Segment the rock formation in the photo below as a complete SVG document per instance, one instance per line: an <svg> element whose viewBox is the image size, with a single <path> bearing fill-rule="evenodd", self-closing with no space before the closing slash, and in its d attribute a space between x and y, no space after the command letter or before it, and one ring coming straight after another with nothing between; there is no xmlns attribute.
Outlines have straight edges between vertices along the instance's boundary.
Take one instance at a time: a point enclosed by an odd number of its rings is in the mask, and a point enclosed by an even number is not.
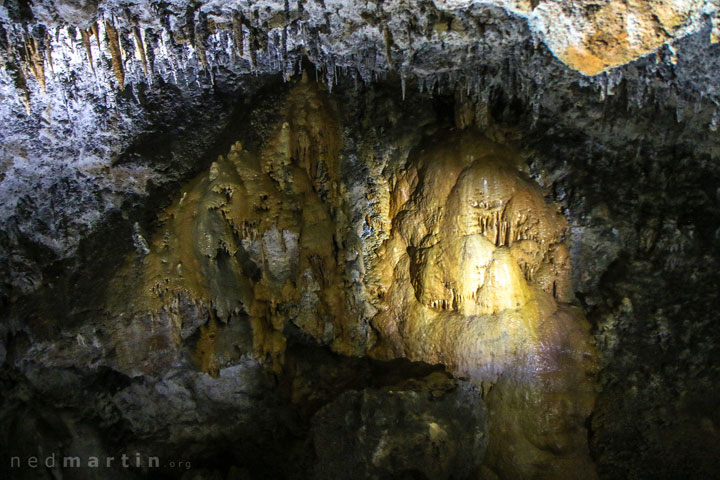
<svg viewBox="0 0 720 480"><path fill-rule="evenodd" d="M541 190L519 170L517 155L470 132L443 139L432 138L395 180L390 199L390 236L380 249L376 275L380 313L371 321L380 334L372 353L381 358L404 357L433 364L441 363L455 374L472 379L486 390L484 397L491 412L490 447L486 466L502 478L593 478L593 468L585 442L587 435L583 424L593 408L594 347L587 322L562 303L572 299L569 258L564 241L567 226L561 214L544 200Z"/></svg>
<svg viewBox="0 0 720 480"><path fill-rule="evenodd" d="M638 1L464 0L353 2L342 0L202 2L11 0L0 7L0 309L0 474L8 478L176 478L187 479L308 478L713 478L717 476L719 352L717 271L720 265L720 170L718 166L718 4L711 1ZM51 456L61 463L37 469L27 459ZM88 458L116 458L116 463L96 471ZM61 462L78 457L77 469ZM132 465L117 463L126 453Z"/></svg>

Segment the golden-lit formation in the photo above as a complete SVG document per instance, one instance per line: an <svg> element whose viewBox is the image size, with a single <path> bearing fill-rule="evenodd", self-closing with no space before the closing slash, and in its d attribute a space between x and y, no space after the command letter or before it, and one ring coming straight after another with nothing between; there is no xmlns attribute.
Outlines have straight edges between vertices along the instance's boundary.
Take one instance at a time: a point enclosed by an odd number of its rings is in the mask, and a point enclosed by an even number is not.
<svg viewBox="0 0 720 480"><path fill-rule="evenodd" d="M112 66L115 77L118 83L118 87L123 91L125 84L124 80L125 78L125 73L123 63L123 58L118 33L111 21L105 20L105 29L112 61ZM87 56L90 60L90 55Z"/></svg>
<svg viewBox="0 0 720 480"><path fill-rule="evenodd" d="M594 469L588 455L584 420L592 411L594 358L589 326L580 315L562 303L572 299L569 258L564 239L566 222L555 206L546 202L540 189L522 173L516 155L471 131L440 140L434 139L412 159L394 183L390 200L391 234L379 252L374 268L382 310L372 322L379 333L379 342L370 353L379 358L407 357L411 360L445 364L454 374L471 378L482 386L491 415L490 444L482 476L488 478L592 478Z"/></svg>
<svg viewBox="0 0 720 480"><path fill-rule="evenodd" d="M343 346L343 339L350 331L344 314L345 302L337 265L333 231L337 228L329 213L337 196L340 131L334 117L334 106L314 84L304 81L290 93L280 122L259 154L247 152L238 141L226 156L222 156L183 190L180 197L161 216L163 225L150 242L150 253L138 268L142 271L143 292L132 300L135 309L170 312L177 331L182 329L180 314L172 305L178 296L185 295L212 316L212 327L203 327L194 358L205 372L216 373L219 365L213 355L214 335L221 336L228 321L243 321L242 315L250 316L256 358L278 373L282 368L285 340L283 329L289 320L323 343L332 343L336 351L355 354ZM160 314L153 316L160 321L165 321ZM180 339L177 333L172 341Z"/></svg>
<svg viewBox="0 0 720 480"><path fill-rule="evenodd" d="M384 173L387 186L374 200L381 214L372 220L378 246L364 263L365 296L351 289L343 259L358 252L344 242L352 225L346 217L348 200L340 169L341 133L332 99L316 85L304 79L290 91L275 127L258 153L246 150L239 142L182 190L177 200L161 214L162 226L147 244L148 255L129 260L118 276L109 309L128 313L114 331L118 368L143 372L159 371L179 358L184 344L192 348L191 360L203 371L215 377L223 367L242 324L251 326L254 357L278 375L283 373L286 331L290 325L339 353L387 360L401 357L444 366L455 375L469 378L480 386L491 414L490 444L479 478L593 478L594 467L588 456L585 422L593 407L595 358L587 321L567 304L572 298L565 218L526 174L516 153L487 139L472 129L426 140L396 172ZM142 284L129 280L140 274Z"/></svg>

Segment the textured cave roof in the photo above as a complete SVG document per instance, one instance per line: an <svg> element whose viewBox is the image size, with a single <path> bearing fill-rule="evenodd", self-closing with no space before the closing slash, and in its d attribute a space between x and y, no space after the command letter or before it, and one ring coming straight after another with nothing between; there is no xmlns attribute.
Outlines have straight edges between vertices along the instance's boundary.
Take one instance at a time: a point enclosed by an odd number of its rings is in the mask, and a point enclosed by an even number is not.
<svg viewBox="0 0 720 480"><path fill-rule="evenodd" d="M473 103L484 104L499 96L520 103L530 120L526 128L583 135L600 148L614 149L639 140L657 150L684 146L713 164L719 147L715 133L720 116L717 74L720 70L720 46L715 43L718 5L710 1L662 2L651 12L640 2L607 2L605 15L595 2L503 0L473 2L461 0L360 2L347 0L173 1L94 1L40 0L32 3L14 0L0 6L0 49L3 53L0 82L0 221L5 226L0 242L2 270L8 272L3 298L34 292L43 281L42 265L73 257L83 239L112 214L127 216L124 205L146 201L155 185L186 177L198 157L207 153L232 117L231 105L252 94L273 75L287 80L309 66L327 84L363 85L375 81L395 83L403 96L409 88L444 94L463 91ZM168 149L165 162L150 161L133 147L152 135ZM109 24L118 31L122 76L118 74L106 32ZM624 45L609 44L604 34L617 38L617 18L623 19ZM88 28L97 24L97 37ZM624 11L611 10L622 3ZM88 32L85 46L82 31Z"/></svg>

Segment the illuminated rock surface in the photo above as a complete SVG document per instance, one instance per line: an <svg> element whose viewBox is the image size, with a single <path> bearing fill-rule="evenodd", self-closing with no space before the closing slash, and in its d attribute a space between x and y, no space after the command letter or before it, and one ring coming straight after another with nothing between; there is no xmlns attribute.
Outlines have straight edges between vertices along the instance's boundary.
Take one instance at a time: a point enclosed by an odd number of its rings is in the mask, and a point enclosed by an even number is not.
<svg viewBox="0 0 720 480"><path fill-rule="evenodd" d="M237 2L12 1L0 6L0 389L0 476L7 478L334 478L346 467L354 476L396 478L716 478L718 470L718 397L720 346L717 276L720 265L720 192L717 3L704 1L604 2L531 1ZM135 452L191 462L191 471L112 468L106 471L9 469L5 455L114 455Z"/></svg>
<svg viewBox="0 0 720 480"><path fill-rule="evenodd" d="M594 350L586 321L562 302L571 301L570 268L565 240L567 225L557 208L546 202L540 188L521 171L518 154L482 138L476 131L427 140L428 148L412 153L398 175L391 177L389 195L369 201L389 204L376 236L387 239L367 259L363 282L376 298L355 294L347 288L347 271L343 271L347 227L338 185L339 129L336 108L324 93L305 78L289 92L278 121L259 155L246 151L239 142L187 186L161 217L162 226L147 245L142 261L131 257L121 276L111 284L111 311L124 312L115 328L116 368L131 375L164 372L179 358L183 342L198 325L177 308L184 299L211 317L200 326L192 358L198 369L214 377L238 359L231 350L251 327L253 358L282 376L286 344L284 331L289 323L339 354L368 355L385 361L404 356L412 361L443 365L452 373L479 384L491 411L490 454L485 467L504 477L576 478L580 475L595 475L588 454L585 425L594 404ZM484 456L479 449L475 458L478 465Z"/></svg>
<svg viewBox="0 0 720 480"><path fill-rule="evenodd" d="M380 334L372 354L382 358L401 356L416 361L445 364L452 373L475 380L484 390L491 417L489 454L485 464L502 478L594 478L594 467L588 455L584 423L593 407L594 347L587 322L559 302L571 300L568 255L563 241L567 225L557 210L545 202L541 190L520 172L516 155L471 133L427 141L427 146L409 158L409 163L391 193L392 229L378 260L378 293L383 299L373 323Z"/></svg>

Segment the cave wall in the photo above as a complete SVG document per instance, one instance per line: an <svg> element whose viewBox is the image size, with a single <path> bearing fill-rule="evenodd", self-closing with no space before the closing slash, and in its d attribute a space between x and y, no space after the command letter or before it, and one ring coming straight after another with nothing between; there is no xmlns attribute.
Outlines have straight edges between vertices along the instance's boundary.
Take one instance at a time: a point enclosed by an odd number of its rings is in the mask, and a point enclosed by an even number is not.
<svg viewBox="0 0 720 480"><path fill-rule="evenodd" d="M297 345L322 345L344 354L359 355L376 342L374 290L364 280L389 230L382 200L393 194L392 175L407 172L423 143L454 130L472 131L517 152L520 168L567 221L564 231L571 281L566 298L588 320L598 355L592 381L596 395L591 415L580 415L581 434L600 478L716 478L718 329L715 322L720 218L716 138L718 49L711 41L716 22L707 5L684 17L678 31L634 52L621 51L619 67L590 77L559 52L537 24L552 2L529 18L519 6L423 4L412 10L395 1L361 11L310 4L287 7L271 2L256 13L240 4L243 52L237 47L237 16L209 3L197 8L171 3L162 14L117 13L110 2L90 7L73 34L54 10L43 5L8 4L2 12L4 42L2 157L2 284L3 451L17 441L23 451L110 451L131 448L190 458L227 473L239 464L256 474L294 448L296 461L309 469L318 460L306 441L311 416L346 390L377 388L375 368ZM270 199L296 176L278 153L286 151L308 179L303 191L267 208L291 230L312 220L325 239L298 240L298 266L266 266L280 277L260 281L247 256L237 271L223 267L222 252L197 268L194 295L180 295L166 308L142 303L154 280L170 278L170 291L182 284L159 257L147 276L143 271L147 251L157 250L184 193L191 195L200 177L217 174L215 187L227 181L229 157L260 158L257 170L271 176ZM313 263L335 290L306 285L304 298L281 283ZM301 85L300 69L325 99L308 107L306 94L291 93ZM300 122L306 144L283 137L283 118ZM236 208L211 186L203 201L219 210ZM376 355L384 360L397 356L436 363L436 355L407 355L401 346L396 353ZM187 226L178 225L177 245L196 248ZM315 108L332 112L331 126L301 112ZM268 305L300 305L313 314L267 310ZM238 297L217 296L217 287L231 284ZM135 48L134 21L140 26L143 48ZM402 366L397 376L425 377ZM235 444L254 454L228 455ZM117 54L107 20L119 33ZM312 379L320 364L334 370ZM202 283L208 278L222 278L221 286ZM326 146L305 154L308 144ZM157 61L148 65L149 44ZM370 25L368 33L347 25ZM51 56L40 61L33 48ZM215 212L204 220L212 230ZM153 404L173 407L148 411Z"/></svg>

